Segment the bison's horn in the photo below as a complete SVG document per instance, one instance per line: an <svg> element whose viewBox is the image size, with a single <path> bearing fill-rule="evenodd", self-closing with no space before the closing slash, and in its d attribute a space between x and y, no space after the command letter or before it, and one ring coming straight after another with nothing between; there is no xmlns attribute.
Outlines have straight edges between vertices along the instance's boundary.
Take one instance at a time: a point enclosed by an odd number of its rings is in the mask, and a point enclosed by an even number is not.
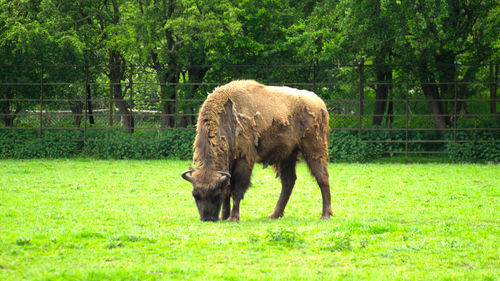
<svg viewBox="0 0 500 281"><path fill-rule="evenodd" d="M222 176L218 179L219 183L224 183L228 181L231 177L231 175L227 172L222 171L218 171Z"/></svg>
<svg viewBox="0 0 500 281"><path fill-rule="evenodd" d="M188 171L184 171L182 174L182 178L192 183L193 181L193 179L191 175L192 171L193 170L186 170Z"/></svg>

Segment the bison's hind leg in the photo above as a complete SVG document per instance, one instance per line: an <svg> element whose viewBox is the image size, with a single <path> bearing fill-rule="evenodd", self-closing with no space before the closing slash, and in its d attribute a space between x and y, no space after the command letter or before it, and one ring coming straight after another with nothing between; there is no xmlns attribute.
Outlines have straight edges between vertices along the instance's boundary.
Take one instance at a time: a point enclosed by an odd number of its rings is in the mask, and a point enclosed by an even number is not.
<svg viewBox="0 0 500 281"><path fill-rule="evenodd" d="M296 179L296 173L295 169L297 160L298 151L296 150L286 159L278 163L275 167L277 174L281 178L282 189L279 198L273 213L268 217L274 219L279 218L284 216L284 210L287 204L293 189Z"/></svg>
<svg viewBox="0 0 500 281"><path fill-rule="evenodd" d="M305 159L312 174L315 178L321 190L323 206L321 219L328 219L333 214L331 204L331 196L329 182L329 174L327 168L327 163L326 159L322 158L315 158L304 156Z"/></svg>
<svg viewBox="0 0 500 281"><path fill-rule="evenodd" d="M333 214L331 204L331 198L329 180L329 175L327 167L328 165L328 130L324 130L320 132L316 131L310 131L303 139L300 146L301 151L311 173L315 178L321 190L323 207L321 219L328 219ZM323 129L328 127L327 123L323 125Z"/></svg>

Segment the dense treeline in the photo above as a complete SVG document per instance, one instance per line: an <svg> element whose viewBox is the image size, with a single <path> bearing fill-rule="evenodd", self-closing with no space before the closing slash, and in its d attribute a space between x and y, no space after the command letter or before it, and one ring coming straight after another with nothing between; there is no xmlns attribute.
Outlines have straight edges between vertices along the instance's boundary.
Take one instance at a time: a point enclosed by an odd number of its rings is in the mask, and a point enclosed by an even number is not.
<svg viewBox="0 0 500 281"><path fill-rule="evenodd" d="M129 102L132 94L149 97L151 90L129 90L134 81L156 82L159 102L155 107L163 113L161 123L163 127L174 127L175 106L167 100L202 97L207 92L197 84L203 82L222 82L241 77L252 77L273 82L292 81L351 81L360 77L381 83L371 85L374 99L372 125L380 125L385 114L390 114L392 110L389 82L410 80L428 101L428 109L433 117L433 125L443 132L455 122L450 112L465 110L465 103L447 102L453 98L463 99L485 94L492 99L488 114L497 115L497 84L487 84L483 87L461 83L472 81L492 82L497 80L499 64L487 65L500 60L500 8L496 0L472 0L468 1L434 0L411 1L407 0L324 0L320 1L302 0L127 0L0 0L0 83L0 119L3 126L12 126L18 113L30 109L29 103L14 100L40 97L40 87L21 86L14 84L38 81L75 83L107 81L110 87L94 89L87 87L83 93L90 99L101 96L111 97L125 127L134 131L134 116L132 109L142 106ZM83 102L70 100L82 89L68 87L46 86L45 98L67 98L76 116L81 116ZM223 65L296 65L312 65L314 70L296 71L268 69L256 74L249 68L224 68ZM344 98L357 93L338 87L323 87L317 91L325 98ZM341 68L337 65L370 65L370 68ZM191 85L183 88L171 87L180 83ZM184 112L195 111L188 105L183 108Z"/></svg>

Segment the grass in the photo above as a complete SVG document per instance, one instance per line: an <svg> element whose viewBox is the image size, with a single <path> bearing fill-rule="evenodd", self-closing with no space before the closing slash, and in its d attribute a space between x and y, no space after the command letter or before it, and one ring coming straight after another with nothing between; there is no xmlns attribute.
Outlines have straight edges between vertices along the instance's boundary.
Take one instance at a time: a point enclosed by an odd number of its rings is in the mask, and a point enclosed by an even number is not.
<svg viewBox="0 0 500 281"><path fill-rule="evenodd" d="M255 168L251 187L242 203L240 223L200 223L189 184L180 178L180 173L190 165L185 161L102 161L82 160L0 160L0 280L353 280L499 280L500 272L499 249L500 241L500 165L432 164L330 164L334 214L329 221L320 220L321 206L320 192L303 163L298 165L298 180L283 219L267 220L279 195L279 183L270 169Z"/></svg>

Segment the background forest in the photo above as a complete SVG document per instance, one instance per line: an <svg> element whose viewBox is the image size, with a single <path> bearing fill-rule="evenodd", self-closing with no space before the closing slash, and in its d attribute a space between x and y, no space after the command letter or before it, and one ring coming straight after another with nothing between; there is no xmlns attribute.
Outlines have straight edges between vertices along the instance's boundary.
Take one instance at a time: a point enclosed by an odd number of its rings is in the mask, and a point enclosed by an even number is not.
<svg viewBox="0 0 500 281"><path fill-rule="evenodd" d="M496 0L453 1L449 0L358 0L291 1L287 0L176 0L0 0L0 127L87 127L101 125L125 127L129 132L145 127L171 128L194 126L197 109L207 94L216 86L234 79L252 78L262 82L311 89L325 99L332 115L332 128L387 126L431 128L442 138L450 128L465 127L498 128L497 92L500 52L500 7ZM408 121L408 113L422 115ZM49 112L59 110L59 115L51 117ZM480 114L482 118L468 118L472 114ZM46 113L34 114L42 108Z"/></svg>

